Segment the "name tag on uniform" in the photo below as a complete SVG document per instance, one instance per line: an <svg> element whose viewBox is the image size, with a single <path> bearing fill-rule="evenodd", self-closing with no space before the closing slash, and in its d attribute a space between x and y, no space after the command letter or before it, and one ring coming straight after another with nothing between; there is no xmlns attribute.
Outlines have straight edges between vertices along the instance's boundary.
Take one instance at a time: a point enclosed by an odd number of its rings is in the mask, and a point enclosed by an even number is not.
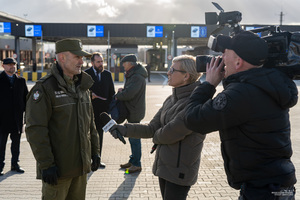
<svg viewBox="0 0 300 200"><path fill-rule="evenodd" d="M55 96L56 98L60 98L67 97L67 94L63 91L55 91Z"/></svg>

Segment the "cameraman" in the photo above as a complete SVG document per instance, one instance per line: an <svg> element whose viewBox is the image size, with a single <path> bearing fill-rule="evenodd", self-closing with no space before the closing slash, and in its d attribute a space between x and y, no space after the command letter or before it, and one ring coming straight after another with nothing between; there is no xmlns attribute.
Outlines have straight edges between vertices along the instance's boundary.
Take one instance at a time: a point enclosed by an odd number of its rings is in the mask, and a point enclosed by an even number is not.
<svg viewBox="0 0 300 200"><path fill-rule="evenodd" d="M193 92L186 108L185 123L188 129L204 134L219 130L221 142L221 149L229 185L236 189L240 189L240 200L261 200L272 199L281 200L294 199L295 192L294 187L296 180L294 166L290 159L292 152L290 136L289 108L293 107L297 102L298 94L297 88L293 81L277 69L261 67L267 57L268 51L267 43L252 32L242 32L232 37L219 35L216 42L224 49L223 56L223 61L219 63L220 58L212 59L210 64L207 64L206 81L197 87ZM215 88L223 79L224 90L214 98Z"/></svg>

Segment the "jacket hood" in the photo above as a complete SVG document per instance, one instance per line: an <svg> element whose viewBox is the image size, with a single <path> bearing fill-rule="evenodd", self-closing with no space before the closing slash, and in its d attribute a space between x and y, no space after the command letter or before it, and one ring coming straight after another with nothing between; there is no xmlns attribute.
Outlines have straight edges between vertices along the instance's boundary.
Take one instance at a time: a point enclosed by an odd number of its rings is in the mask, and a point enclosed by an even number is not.
<svg viewBox="0 0 300 200"><path fill-rule="evenodd" d="M126 76L129 77L133 74L139 74L145 78L148 76L146 69L142 65L138 64L136 65L138 66L136 66L131 70L126 73Z"/></svg>
<svg viewBox="0 0 300 200"><path fill-rule="evenodd" d="M232 75L223 81L224 87L233 82L238 82L247 84L247 83L252 85L262 90L276 101L279 106L285 109L293 107L297 103L298 97L298 91L296 86L292 79L291 79L285 74L274 68L267 68L261 67L263 68L256 68L241 72Z"/></svg>

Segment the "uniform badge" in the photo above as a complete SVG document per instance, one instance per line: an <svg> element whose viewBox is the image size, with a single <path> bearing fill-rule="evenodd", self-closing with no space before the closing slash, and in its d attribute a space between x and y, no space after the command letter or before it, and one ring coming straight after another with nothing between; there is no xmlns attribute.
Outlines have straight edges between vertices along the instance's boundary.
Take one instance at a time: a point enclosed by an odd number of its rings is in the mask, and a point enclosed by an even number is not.
<svg viewBox="0 0 300 200"><path fill-rule="evenodd" d="M216 110L220 110L224 109L227 104L227 99L225 94L224 93L220 93L220 95L219 93L213 101L213 108Z"/></svg>
<svg viewBox="0 0 300 200"><path fill-rule="evenodd" d="M35 101L39 100L39 99L41 96L41 92L38 90L36 90L33 94L33 100Z"/></svg>

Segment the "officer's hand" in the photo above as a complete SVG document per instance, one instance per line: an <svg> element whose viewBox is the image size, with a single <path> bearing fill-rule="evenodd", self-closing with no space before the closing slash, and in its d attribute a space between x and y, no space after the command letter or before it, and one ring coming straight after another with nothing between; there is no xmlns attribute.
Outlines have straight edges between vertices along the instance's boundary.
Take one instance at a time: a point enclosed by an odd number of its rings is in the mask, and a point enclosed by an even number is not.
<svg viewBox="0 0 300 200"><path fill-rule="evenodd" d="M91 170L93 171L97 171L100 165L100 159L99 155L93 155L92 158Z"/></svg>
<svg viewBox="0 0 300 200"><path fill-rule="evenodd" d="M55 166L49 168L48 169L42 170L42 180L47 183L51 185L57 185L58 173L58 168Z"/></svg>
<svg viewBox="0 0 300 200"><path fill-rule="evenodd" d="M118 139L118 131L122 136L126 136L127 132L127 128L123 125L115 125L109 130L112 136L116 139Z"/></svg>

